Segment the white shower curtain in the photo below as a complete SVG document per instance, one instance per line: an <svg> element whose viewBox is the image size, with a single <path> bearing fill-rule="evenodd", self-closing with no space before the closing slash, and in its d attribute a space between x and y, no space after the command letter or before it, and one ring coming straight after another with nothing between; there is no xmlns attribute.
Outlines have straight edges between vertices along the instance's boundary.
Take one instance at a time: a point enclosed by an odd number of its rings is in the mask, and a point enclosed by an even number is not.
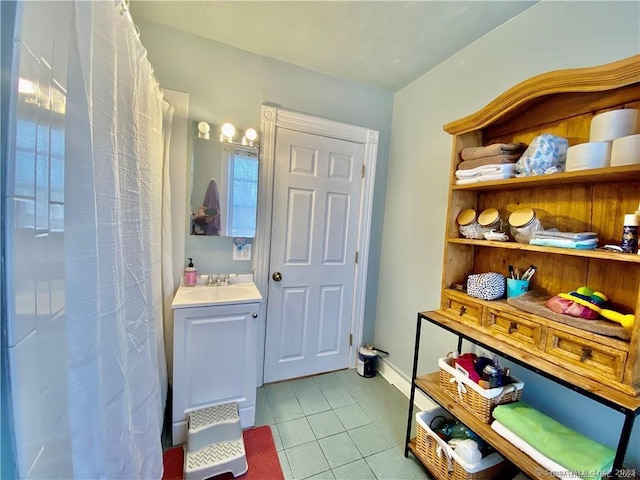
<svg viewBox="0 0 640 480"><path fill-rule="evenodd" d="M173 312L171 304L176 290L176 280L173 274L173 252L171 210L170 151L171 131L174 107L164 100L163 105L164 166L163 170L162 223L162 282L163 306L163 327L164 351L166 360L168 384L172 384L173 353Z"/></svg>
<svg viewBox="0 0 640 480"><path fill-rule="evenodd" d="M87 479L162 478L161 433L167 382L163 335L163 263L171 259L168 219L168 169L165 164L163 131L170 131L171 108L165 108L163 125L163 101L144 49L137 38L134 26L124 6L109 2L75 2L75 31L71 32L66 120L65 199L66 314L69 358L69 411L74 477Z"/></svg>

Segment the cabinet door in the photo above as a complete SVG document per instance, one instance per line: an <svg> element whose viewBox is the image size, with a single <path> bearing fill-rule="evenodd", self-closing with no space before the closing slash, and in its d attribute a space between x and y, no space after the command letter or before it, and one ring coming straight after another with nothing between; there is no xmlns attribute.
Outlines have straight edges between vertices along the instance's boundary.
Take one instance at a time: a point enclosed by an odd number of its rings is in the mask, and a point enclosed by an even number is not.
<svg viewBox="0 0 640 480"><path fill-rule="evenodd" d="M180 431L186 429L186 424L178 426L176 432L176 424L186 421L187 412L217 404L235 401L239 406L242 428L253 426L255 417L257 331L257 315L259 311L259 304L242 304L221 306L175 309L174 332L173 412L174 436L174 445L180 435Z"/></svg>

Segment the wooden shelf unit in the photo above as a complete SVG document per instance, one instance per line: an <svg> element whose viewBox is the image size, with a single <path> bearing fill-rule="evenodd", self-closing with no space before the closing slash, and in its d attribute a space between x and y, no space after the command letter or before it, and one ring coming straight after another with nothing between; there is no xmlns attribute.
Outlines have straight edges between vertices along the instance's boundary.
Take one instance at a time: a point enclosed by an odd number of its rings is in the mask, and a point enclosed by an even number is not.
<svg viewBox="0 0 640 480"><path fill-rule="evenodd" d="M492 430L491 426L482 422L454 401L441 390L439 384L439 373L435 372L416 378L416 383L418 388L446 409L468 427L482 438L526 474L534 478L544 479L557 478L529 457L523 455L516 447ZM415 442L409 441L410 447L415 455Z"/></svg>
<svg viewBox="0 0 640 480"><path fill-rule="evenodd" d="M526 473L540 479L540 466L496 436L490 427L476 424L444 397L431 376L417 377L420 323L425 319L458 335L458 350L463 338L484 347L625 415L613 469L621 468L635 418L640 412L640 255L619 253L600 249L588 251L528 245L523 243L471 240L461 237L455 218L463 209L473 208L479 213L488 208L498 208L504 221L516 208L531 207L545 221L565 232L597 231L600 245L620 243L624 215L636 210L640 201L640 165L620 166L461 185L454 184L463 148L520 141L529 144L538 135L548 133L567 138L571 146L589 141L591 118L601 112L624 108L640 108L640 54L611 64L596 67L556 71L534 77L517 85L474 114L443 126L453 137L443 268L441 305L438 311L419 313L405 454L413 449L409 437L415 388L422 391L470 426ZM549 297L586 285L607 295L612 308L625 313L635 312L635 322L628 341L592 333L516 309L503 300L489 302L476 299L454 289L458 285L465 285L469 274L491 272L507 274L509 264L523 269L532 264L538 268L529 288Z"/></svg>

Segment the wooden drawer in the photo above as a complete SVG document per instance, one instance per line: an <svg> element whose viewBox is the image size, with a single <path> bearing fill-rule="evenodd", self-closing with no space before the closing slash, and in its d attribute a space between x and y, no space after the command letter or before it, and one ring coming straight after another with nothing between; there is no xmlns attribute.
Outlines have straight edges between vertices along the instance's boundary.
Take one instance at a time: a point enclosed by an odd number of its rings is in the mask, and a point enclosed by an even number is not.
<svg viewBox="0 0 640 480"><path fill-rule="evenodd" d="M545 351L552 357L561 361L558 365L565 366L572 370L571 366L579 366L580 370L587 371L593 376L600 377L617 381L622 381L627 354L626 352L560 331L549 328Z"/></svg>
<svg viewBox="0 0 640 480"><path fill-rule="evenodd" d="M468 297L445 291L443 298L443 309L446 314L452 318L463 323L479 326L481 325L483 306Z"/></svg>
<svg viewBox="0 0 640 480"><path fill-rule="evenodd" d="M539 323L492 308L489 308L487 317L485 322L485 326L492 334L518 346L527 345L531 347L542 349L544 346L542 340L546 327Z"/></svg>

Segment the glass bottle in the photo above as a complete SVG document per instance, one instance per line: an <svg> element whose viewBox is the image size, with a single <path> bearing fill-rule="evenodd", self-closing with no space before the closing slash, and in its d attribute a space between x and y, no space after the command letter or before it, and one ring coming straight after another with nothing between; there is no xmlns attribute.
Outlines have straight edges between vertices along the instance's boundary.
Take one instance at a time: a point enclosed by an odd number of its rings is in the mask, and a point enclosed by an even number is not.
<svg viewBox="0 0 640 480"><path fill-rule="evenodd" d="M473 208L463 210L459 213L456 220L459 227L459 230L462 236L469 239L484 239L483 230L477 222L477 213Z"/></svg>
<svg viewBox="0 0 640 480"><path fill-rule="evenodd" d="M534 209L527 207L523 207L512 212L509 218L510 230L512 235L517 242L528 244L535 232L544 230L542 224L536 215Z"/></svg>

